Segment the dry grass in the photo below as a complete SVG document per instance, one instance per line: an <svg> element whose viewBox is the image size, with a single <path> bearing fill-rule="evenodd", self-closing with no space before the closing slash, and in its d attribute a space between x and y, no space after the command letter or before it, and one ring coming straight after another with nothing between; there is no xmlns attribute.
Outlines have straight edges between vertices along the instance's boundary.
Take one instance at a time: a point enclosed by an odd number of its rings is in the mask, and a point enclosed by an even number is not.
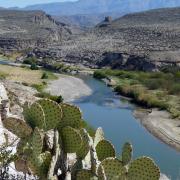
<svg viewBox="0 0 180 180"><path fill-rule="evenodd" d="M33 71L29 69L25 68L18 67L14 67L5 65L0 65L0 72L5 74L7 75L6 79L11 80L18 82L26 83L30 85L34 84L38 84L42 83L43 80L41 79L42 73L42 71L40 70L33 70Z"/></svg>

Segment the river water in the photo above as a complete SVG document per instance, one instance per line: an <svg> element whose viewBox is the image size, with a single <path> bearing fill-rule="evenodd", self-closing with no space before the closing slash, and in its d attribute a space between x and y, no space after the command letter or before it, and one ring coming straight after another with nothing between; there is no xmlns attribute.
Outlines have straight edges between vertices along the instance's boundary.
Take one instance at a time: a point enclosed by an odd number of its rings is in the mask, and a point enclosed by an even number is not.
<svg viewBox="0 0 180 180"><path fill-rule="evenodd" d="M122 146L124 142L128 141L132 143L134 148L134 158L138 157L143 155L148 156L153 158L160 168L161 172L165 174L173 180L180 180L180 154L173 149L156 138L147 131L133 116L133 111L135 107L126 100L122 98L117 97L113 91L108 87L104 83L89 77L83 77L86 83L92 88L93 92L92 96L82 98L75 101L74 103L80 107L83 112L84 119L91 125L96 128L98 127L102 127L105 133L106 139L110 140L115 146L118 154L120 154Z"/></svg>

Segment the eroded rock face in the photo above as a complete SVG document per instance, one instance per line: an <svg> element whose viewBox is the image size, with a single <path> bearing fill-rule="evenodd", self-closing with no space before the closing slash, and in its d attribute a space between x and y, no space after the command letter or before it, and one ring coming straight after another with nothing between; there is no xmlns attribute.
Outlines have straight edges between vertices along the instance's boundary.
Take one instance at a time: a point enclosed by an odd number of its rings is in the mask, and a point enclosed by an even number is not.
<svg viewBox="0 0 180 180"><path fill-rule="evenodd" d="M141 13L130 14L111 22L105 23L101 23L92 30L78 36L72 37L66 41L63 41L59 46L59 58L63 58L65 62L82 64L91 67L102 67L106 66L118 69L153 71L157 71L166 66L180 66L180 8L171 8L167 9L154 10Z"/></svg>
<svg viewBox="0 0 180 180"><path fill-rule="evenodd" d="M58 42L65 38L69 35L69 32L65 29L63 25L57 22L50 16L41 11L25 11L5 10L0 10L0 48L10 50L18 50L31 48L36 47L42 47L50 43Z"/></svg>

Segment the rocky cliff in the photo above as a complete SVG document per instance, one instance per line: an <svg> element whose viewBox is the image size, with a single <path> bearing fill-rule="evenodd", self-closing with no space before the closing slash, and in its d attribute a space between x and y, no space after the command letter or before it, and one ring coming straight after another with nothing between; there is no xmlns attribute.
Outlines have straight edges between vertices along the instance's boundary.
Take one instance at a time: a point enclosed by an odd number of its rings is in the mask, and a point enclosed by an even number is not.
<svg viewBox="0 0 180 180"><path fill-rule="evenodd" d="M41 11L27 11L29 12L10 10L0 10L0 48L13 50L14 49L24 49L39 46L37 47L42 47L50 43L58 42L65 38L69 35L69 32L63 24L58 23L50 16Z"/></svg>
<svg viewBox="0 0 180 180"><path fill-rule="evenodd" d="M105 21L96 26L95 28L88 32L80 36L65 42L61 43L61 55L68 61L72 62L77 62L85 64L93 67L93 65L102 67L105 66L109 66L115 68L146 70L150 70L150 71L159 69L165 66L180 66L180 8L171 8L167 9L163 9L153 10L145 12L126 15L125 16L114 21Z"/></svg>

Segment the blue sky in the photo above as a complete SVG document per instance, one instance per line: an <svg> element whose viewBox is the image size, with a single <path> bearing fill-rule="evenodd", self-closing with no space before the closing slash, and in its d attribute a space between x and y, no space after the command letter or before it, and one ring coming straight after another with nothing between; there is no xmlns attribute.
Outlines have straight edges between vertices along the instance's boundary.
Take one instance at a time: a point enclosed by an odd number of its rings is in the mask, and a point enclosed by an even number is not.
<svg viewBox="0 0 180 180"><path fill-rule="evenodd" d="M18 7L16 6L20 7L24 7L28 5L30 5L44 3L60 2L67 1L76 1L74 0L0 0L0 7Z"/></svg>

